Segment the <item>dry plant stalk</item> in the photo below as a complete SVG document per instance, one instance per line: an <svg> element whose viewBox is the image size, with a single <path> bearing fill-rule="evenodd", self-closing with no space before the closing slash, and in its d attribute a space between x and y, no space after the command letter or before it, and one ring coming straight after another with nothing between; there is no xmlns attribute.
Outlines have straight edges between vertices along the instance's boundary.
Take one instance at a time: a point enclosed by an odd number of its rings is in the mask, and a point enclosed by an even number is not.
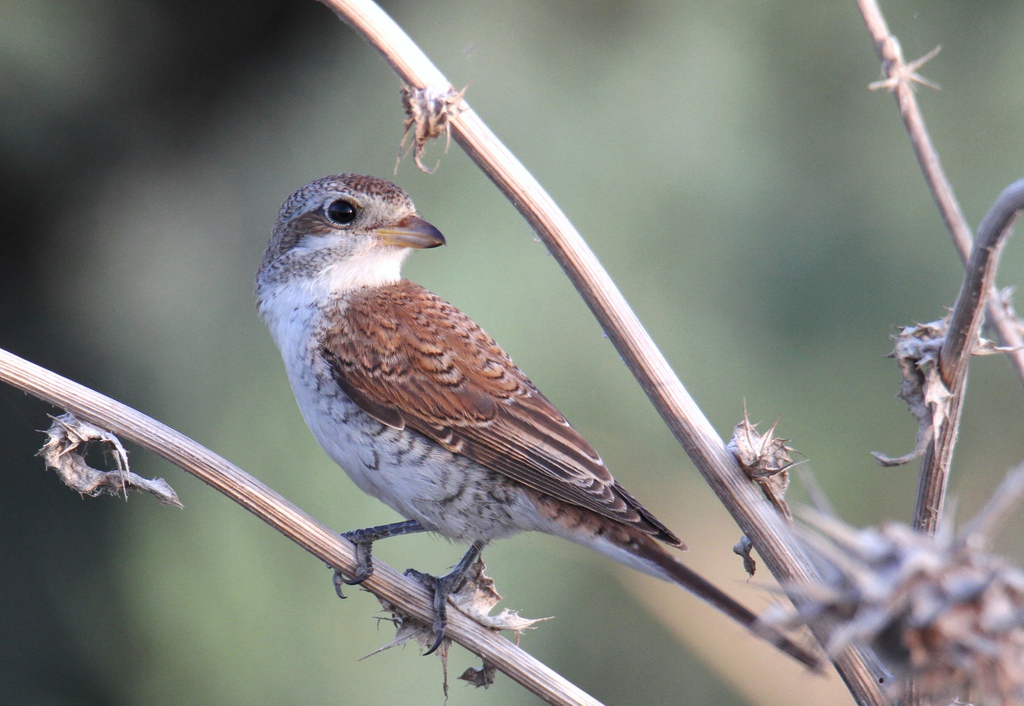
<svg viewBox="0 0 1024 706"><path fill-rule="evenodd" d="M987 300L991 301L990 293L995 291L994 282L1002 249L1020 210L1024 209L1024 180L1019 180L1004 189L986 215L979 227L978 236L967 265L967 272L949 319L949 324L939 355L939 370L943 382L951 394L945 421L935 430L936 442L926 450L922 463L915 516L915 527L933 533L940 522L965 389L969 361L977 346Z"/></svg>
<svg viewBox="0 0 1024 706"><path fill-rule="evenodd" d="M850 639L868 640L900 679L889 685L887 692L894 701L915 698L935 703L965 703L968 698L987 704L1024 704L1024 571L987 551L993 533L1024 493L1024 464L1011 471L988 504L958 536L953 533L951 523L945 523L936 535L928 535L896 522L856 531L828 513L809 511L801 513L814 530L802 532L805 541L824 566L826 585L800 588L806 599L796 616L768 616L767 621L787 625L829 613L842 623L827 649L837 649Z"/></svg>
<svg viewBox="0 0 1024 706"><path fill-rule="evenodd" d="M885 80L872 84L872 88L887 88L893 94L927 185L952 236L955 247L963 263L967 265L972 249L972 234L945 173L926 127L914 93L914 83L930 85L916 74L917 69L936 54L937 49L909 64L904 61L898 40L891 33L876 0L857 0L857 4L882 64ZM990 323L998 333L1001 344L1009 349L1007 356L1024 384L1024 340L1019 320L993 286L988 291L987 311Z"/></svg>
<svg viewBox="0 0 1024 706"><path fill-rule="evenodd" d="M139 445L198 478L231 499L328 565L354 572L356 564L353 545L237 467L182 434L123 404L0 349L0 380L74 414L76 418ZM601 706L599 702L497 633L458 611L450 611L446 634L458 643L550 703L568 706L586 705ZM375 561L373 575L362 584L367 590L399 607L402 613L428 625L433 619L432 599L422 585L379 561Z"/></svg>
<svg viewBox="0 0 1024 706"><path fill-rule="evenodd" d="M448 123L455 139L523 213L565 270L677 438L743 530L749 536L774 575L792 588L817 581L817 571L786 531L783 522L748 479L673 372L586 244L546 193L461 99ZM156 452L176 464L196 473L197 464L209 467L198 475L332 565L353 565L351 547L227 463L159 424L125 408L109 408L110 399L77 389L75 398L53 392L66 387L68 382L47 377L46 371L36 370L16 381L27 369L22 361L0 351L0 377ZM422 53L373 3L360 1L322 0L381 52L408 87L449 92L452 87ZM529 663L528 655L517 654L510 658L471 644L465 635L475 628L491 638L492 634L453 614L452 634L460 643L485 657L487 668L493 665L525 683L524 673L533 672L530 688L554 703L596 703L570 685L559 685L569 696L557 697L548 669ZM838 669L860 703L885 703L876 683L879 672L869 654L855 647L835 657ZM412 591L405 599L413 613L428 619L430 606L423 589L381 566L367 587L384 594ZM828 641L830 630L825 622L814 626L819 639ZM905 80L896 84L898 94L910 86ZM305 528L307 536L296 539L296 527ZM206 473L210 467L219 469L220 475ZM864 0L861 8L875 4Z"/></svg>
<svg viewBox="0 0 1024 706"><path fill-rule="evenodd" d="M673 434L744 533L749 537L774 577L786 585L813 583L819 579L816 570L792 537L784 521L744 472L666 361L592 251L540 184L492 133L464 100L457 114L448 121L452 137L501 190L538 234L583 298ZM368 0L321 0L383 55L406 86L416 90L430 89L439 96L455 89L422 51L378 6ZM862 704L886 703L877 683L884 673L871 654L854 645L833 660L838 672ZM830 627L824 623L811 626L820 642L827 642Z"/></svg>
<svg viewBox="0 0 1024 706"><path fill-rule="evenodd" d="M940 384L931 387L946 389L945 400L934 397L928 402L937 413L922 431L932 442L926 444L920 472L914 519L914 529L934 534L942 525L942 514L966 382L967 365L986 310L991 325L995 328L1019 377L1024 382L1024 341L1021 324L1009 301L1009 292L1001 294L995 289L994 278L999 252L1016 214L1024 205L1024 183L1018 182L1004 190L981 224L977 243L972 246L971 234L929 136L914 95L913 84L923 82L915 71L936 52L908 65L904 63L898 41L891 34L876 0L858 0L858 5L882 63L887 80L880 83L894 94L922 172L968 272L943 337L936 368ZM928 702L933 680L926 676L907 688L907 703L922 704Z"/></svg>

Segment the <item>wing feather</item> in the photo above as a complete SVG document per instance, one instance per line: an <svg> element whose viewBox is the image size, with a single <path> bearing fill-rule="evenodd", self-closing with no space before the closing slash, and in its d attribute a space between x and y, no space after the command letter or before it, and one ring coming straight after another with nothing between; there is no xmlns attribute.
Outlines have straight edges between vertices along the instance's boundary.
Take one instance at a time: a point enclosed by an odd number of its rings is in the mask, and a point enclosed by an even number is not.
<svg viewBox="0 0 1024 706"><path fill-rule="evenodd" d="M454 453L458 453L539 492L637 528L670 544L681 546L681 541L617 484L597 453L521 372L497 343L461 311L419 286L404 280L395 284L363 291L349 298L343 310L328 318L335 324L322 333L322 351L340 388L363 410L391 428L413 428Z"/></svg>

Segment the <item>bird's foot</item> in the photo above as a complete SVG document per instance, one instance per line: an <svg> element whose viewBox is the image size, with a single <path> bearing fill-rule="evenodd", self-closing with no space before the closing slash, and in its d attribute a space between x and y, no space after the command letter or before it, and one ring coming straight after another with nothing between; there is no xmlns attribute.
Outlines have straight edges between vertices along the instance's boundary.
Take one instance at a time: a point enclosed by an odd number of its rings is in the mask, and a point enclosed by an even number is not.
<svg viewBox="0 0 1024 706"><path fill-rule="evenodd" d="M336 592L341 599L346 597L342 590L342 585L358 585L373 575L372 554L372 546L374 542L391 537L426 531L418 522L410 520L402 522L349 531L339 535L355 544L356 555L356 568L351 578L347 578L340 570L335 568L333 580Z"/></svg>
<svg viewBox="0 0 1024 706"><path fill-rule="evenodd" d="M425 652L424 656L434 653L440 646L444 639L447 626L447 602L450 595L458 591L465 579L465 571L459 572L454 571L443 576L438 577L412 569L408 569L404 572L406 576L413 578L433 592L434 621L432 627L435 638L431 647Z"/></svg>
<svg viewBox="0 0 1024 706"><path fill-rule="evenodd" d="M444 576L438 577L412 569L407 569L404 574L418 581L433 592L434 621L432 627L435 637L433 644L423 655L427 656L435 652L442 645L447 627L447 607L448 597L459 590L465 581L469 569L479 557L486 542L478 539L470 548L453 570Z"/></svg>

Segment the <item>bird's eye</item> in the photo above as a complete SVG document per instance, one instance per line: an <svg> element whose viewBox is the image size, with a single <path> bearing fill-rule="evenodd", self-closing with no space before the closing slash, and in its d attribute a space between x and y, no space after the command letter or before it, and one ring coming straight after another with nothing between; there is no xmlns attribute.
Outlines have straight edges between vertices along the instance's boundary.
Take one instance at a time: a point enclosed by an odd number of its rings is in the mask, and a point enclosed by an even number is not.
<svg viewBox="0 0 1024 706"><path fill-rule="evenodd" d="M357 215L357 207L352 203L343 199L339 199L332 202L325 207L325 214L330 221L335 224L341 226L345 226L351 224L355 219Z"/></svg>

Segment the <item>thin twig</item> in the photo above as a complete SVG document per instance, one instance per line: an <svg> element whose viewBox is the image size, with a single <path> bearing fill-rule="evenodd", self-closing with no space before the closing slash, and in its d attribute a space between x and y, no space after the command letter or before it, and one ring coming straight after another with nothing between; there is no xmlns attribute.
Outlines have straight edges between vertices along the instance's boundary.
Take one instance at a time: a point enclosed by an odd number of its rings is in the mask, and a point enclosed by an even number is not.
<svg viewBox="0 0 1024 706"><path fill-rule="evenodd" d="M817 582L817 572L776 513L726 449L724 443L683 386L589 247L543 188L463 100L458 113L449 119L453 138L504 193L542 239L575 286L674 435L745 534L752 540L772 574L784 585ZM380 8L368 0L321 0L381 53L405 84L416 89L433 88L440 94L452 90L450 83L417 46ZM834 664L861 704L885 704L876 679L882 672L867 653L853 648L839 655ZM817 625L812 628L822 645L828 643L827 626Z"/></svg>
<svg viewBox="0 0 1024 706"><path fill-rule="evenodd" d="M932 143L916 99L914 83L920 81L915 72L921 65L920 61L905 64L897 38L891 34L876 0L856 0L888 80L873 85L883 85L891 90L895 98L915 155L944 222L951 233L955 247L963 263L967 265L972 249L972 233L943 169L937 152ZM1007 354L1022 383L1024 383L1024 340L1017 322L1001 305L997 290L993 287L989 290L987 305L988 320L997 333L1002 345L1010 349Z"/></svg>
<svg viewBox="0 0 1024 706"><path fill-rule="evenodd" d="M1020 464L1008 472L999 486L983 507L961 531L960 535L965 541L984 546L989 543L997 529L1019 505L1024 497L1024 464Z"/></svg>
<svg viewBox="0 0 1024 706"><path fill-rule="evenodd" d="M898 41L891 33L876 0L856 0L880 59L908 133L914 151L932 195L949 230L960 258L969 269L972 249L972 236L928 133L913 90L914 70L904 63ZM915 528L934 533L939 526L948 480L948 472L959 423L966 372L964 368L964 376L957 381L957 386L948 388L953 394L944 426L935 432L935 443L930 444L922 460L914 522ZM989 321L1004 346L1010 349L1007 355L1020 380L1024 383L1024 340L1017 322L1004 305L992 283L984 290ZM923 703L924 699L912 692L907 703Z"/></svg>
<svg viewBox="0 0 1024 706"><path fill-rule="evenodd" d="M985 314L984 303L993 289L1000 254L1019 212L1024 206L1024 178L1011 184L1002 191L980 224L977 238L967 266L967 272L950 317L949 326L940 355L940 368L944 382L951 387L957 378L966 374L967 364L974 350Z"/></svg>
<svg viewBox="0 0 1024 706"><path fill-rule="evenodd" d="M941 166L938 154L932 143L916 99L912 77L914 72L904 61L899 43L891 33L876 0L856 0L881 62L883 72L892 83L888 85L895 98L911 142L912 148L924 174L928 186L940 210L940 214L952 235L957 249L966 264L972 245L972 234L957 200Z"/></svg>
<svg viewBox="0 0 1024 706"><path fill-rule="evenodd" d="M960 292L951 314L939 358L941 378L952 395L946 417L940 428L936 430L934 442L930 444L922 460L914 522L915 529L935 533L940 521L963 401L968 366L978 338L985 313L986 294L993 290L1000 254L1019 211L1024 209L1024 180L1018 180L1003 190L981 223Z"/></svg>
<svg viewBox="0 0 1024 706"><path fill-rule="evenodd" d="M151 451L200 479L236 502L328 565L353 573L356 567L353 547L350 543L229 462L176 431L129 407L0 349L0 380L74 414L78 418L98 426ZM584 704L600 706L599 702L503 637L454 610L449 610L446 635L548 702L568 706ZM431 598L422 585L374 559L374 574L361 585L370 592L387 600L426 625L431 625L434 618Z"/></svg>

